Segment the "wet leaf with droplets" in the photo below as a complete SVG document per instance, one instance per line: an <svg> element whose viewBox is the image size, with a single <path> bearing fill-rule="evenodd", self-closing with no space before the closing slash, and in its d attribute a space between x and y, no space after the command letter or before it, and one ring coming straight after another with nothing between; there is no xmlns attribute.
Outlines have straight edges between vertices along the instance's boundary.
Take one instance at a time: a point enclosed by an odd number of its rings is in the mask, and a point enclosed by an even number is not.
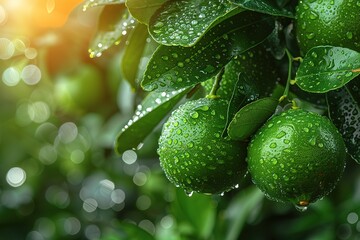
<svg viewBox="0 0 360 240"><path fill-rule="evenodd" d="M122 58L121 66L124 79L126 79L134 89L137 87L137 77L140 60L143 55L144 49L146 45L146 41L148 34L147 27L139 22L129 36L129 44L126 46L124 54Z"/></svg>
<svg viewBox="0 0 360 240"><path fill-rule="evenodd" d="M231 139L236 140L244 140L250 136L254 133L265 123L267 119L273 115L278 104L278 100L270 97L266 97L268 98L263 98L250 103L245 106L238 111L229 125L228 129L228 133Z"/></svg>
<svg viewBox="0 0 360 240"><path fill-rule="evenodd" d="M126 5L128 9L132 16L142 23L148 25L151 17L161 5L167 1L168 0L126 0Z"/></svg>
<svg viewBox="0 0 360 240"><path fill-rule="evenodd" d="M241 107L252 101L253 101L261 97L269 96L274 89L280 75L278 70L275 66L277 64L271 52L266 50L267 46L264 44L259 44L259 45L233 58L230 62L226 64L220 85L220 87L216 93L221 97L227 99L231 98L238 107L236 111ZM203 84L208 92L210 92L213 82L213 80Z"/></svg>
<svg viewBox="0 0 360 240"><path fill-rule="evenodd" d="M327 93L327 98L329 109L329 113L330 117L339 130L343 137L347 147L348 153L356 162L360 164L360 99L360 86L359 77L342 88L331 92Z"/></svg>
<svg viewBox="0 0 360 240"><path fill-rule="evenodd" d="M167 93L165 92L161 93L157 92L153 92L149 93L147 97L143 100L142 104L138 106L134 115L132 119L128 123L121 131L117 137L115 145L115 150L120 154L126 150L136 148L151 132L158 124L173 108L183 97L189 90L189 88Z"/></svg>
<svg viewBox="0 0 360 240"><path fill-rule="evenodd" d="M319 46L313 48L308 51L298 69L295 80L298 86L305 91L317 93L322 93L342 87L360 74L360 53L350 49L346 48L327 46Z"/></svg>
<svg viewBox="0 0 360 240"><path fill-rule="evenodd" d="M152 17L149 26L150 33L157 42L164 45L169 45L192 46L214 25L244 10L237 6L226 1L218 0L213 1L209 0L204 1L200 0L180 0L176 1L170 1L164 4Z"/></svg>
<svg viewBox="0 0 360 240"><path fill-rule="evenodd" d="M192 47L185 47L177 46L173 47L160 45L153 55L146 69L142 83L143 88L148 91L156 90L158 91L178 89L185 87L194 85L200 82L207 80L213 76L226 64L235 56L240 54L248 50L263 41L271 34L274 24L273 19L264 15L252 12L243 12L228 19L214 27L204 35L198 43Z"/></svg>
<svg viewBox="0 0 360 240"><path fill-rule="evenodd" d="M101 53L106 50L115 44L115 45L119 44L123 37L127 36L128 32L132 30L135 26L136 22L130 15L126 9L125 5L109 5L104 7L99 18L98 28L90 44L89 51L91 58L95 57L99 57L103 54Z"/></svg>
<svg viewBox="0 0 360 240"><path fill-rule="evenodd" d="M269 0L251 0L253 1L245 0L233 0L229 1L232 2L246 9L263 13L275 16L281 16L285 17L294 18L295 14L291 11L283 7L280 7L273 2L275 1Z"/></svg>
<svg viewBox="0 0 360 240"><path fill-rule="evenodd" d="M101 6L108 5L120 4L124 4L125 2L125 0L86 0L83 5L83 11L85 11L89 8Z"/></svg>

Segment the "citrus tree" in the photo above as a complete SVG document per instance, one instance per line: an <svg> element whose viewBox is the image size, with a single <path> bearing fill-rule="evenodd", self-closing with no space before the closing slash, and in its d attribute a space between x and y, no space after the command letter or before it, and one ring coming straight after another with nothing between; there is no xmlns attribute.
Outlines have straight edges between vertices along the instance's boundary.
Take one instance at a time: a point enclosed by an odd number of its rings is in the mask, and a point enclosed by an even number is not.
<svg viewBox="0 0 360 240"><path fill-rule="evenodd" d="M0 90L1 107L0 156L4 161L0 172L5 176L0 185L0 234L8 239L125 239L164 240L197 239L202 240L271 239L357 239L360 235L358 178L360 158L360 24L360 2L353 0L326 1L318 0L89 0L57 4L49 1L33 1L31 10L38 13L22 33L32 36L27 41L20 38L11 41L2 36L0 49L2 80L6 86ZM0 20L7 37L18 25L2 22L1 11L13 5L4 3L0 8Z"/></svg>
<svg viewBox="0 0 360 240"><path fill-rule="evenodd" d="M147 36L159 46L151 53L146 68L132 84L134 88L149 91L134 116L118 135L115 148L119 154L130 148L136 149L158 125L163 125L157 152L160 158L160 164L170 182L190 196L195 192L205 194L224 194L241 186L247 173L254 184L260 188L270 200L293 203L300 212L306 210L310 204L327 195L333 190L344 172L345 160L359 162L359 94L357 77L360 71L359 52L360 16L357 11L360 7L356 1L205 1L148 1L144 3L128 0L125 4L126 9L138 24L132 31L126 53L132 51L132 40L139 35Z"/></svg>

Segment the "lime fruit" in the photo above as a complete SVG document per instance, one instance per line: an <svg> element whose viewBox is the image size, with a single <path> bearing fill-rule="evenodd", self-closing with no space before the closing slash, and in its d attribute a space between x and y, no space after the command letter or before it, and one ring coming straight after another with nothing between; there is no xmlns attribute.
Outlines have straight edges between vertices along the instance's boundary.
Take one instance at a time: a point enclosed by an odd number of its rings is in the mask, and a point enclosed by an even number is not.
<svg viewBox="0 0 360 240"><path fill-rule="evenodd" d="M359 25L360 19L360 5L358 1L346 0L329 1L321 0L300 0L296 10L296 20L297 24L296 33L301 51L305 54L312 47L320 45L328 45L344 47L359 51L360 51L360 29Z"/></svg>
<svg viewBox="0 0 360 240"><path fill-rule="evenodd" d="M314 113L299 109L292 109L272 118L260 128L258 132L254 135L248 148L248 161L249 171L252 177L253 182L265 193L268 198L283 202L290 202L301 208L305 208L309 203L314 202L332 191L342 174L345 166L346 151L344 142L339 132L329 119Z"/></svg>
<svg viewBox="0 0 360 240"><path fill-rule="evenodd" d="M177 186L183 188L186 192L215 193L221 193L229 190L235 187L242 179L247 172L247 168L245 159L246 155L246 143L224 139L222 136L226 123L227 109L228 104L226 100L218 98L213 99L209 98L202 98L197 100L189 101L182 105L174 111L168 120L164 125L159 142L158 153L160 157L160 163L168 179Z"/></svg>

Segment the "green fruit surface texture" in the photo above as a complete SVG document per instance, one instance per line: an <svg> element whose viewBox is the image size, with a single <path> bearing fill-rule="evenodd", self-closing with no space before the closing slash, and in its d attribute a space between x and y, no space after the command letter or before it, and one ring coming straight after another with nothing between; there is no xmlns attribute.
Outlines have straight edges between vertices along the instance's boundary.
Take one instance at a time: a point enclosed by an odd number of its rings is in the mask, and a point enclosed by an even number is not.
<svg viewBox="0 0 360 240"><path fill-rule="evenodd" d="M270 199L282 202L291 202L297 206L307 206L309 203L314 202L332 191L342 174L345 166L346 151L344 142L339 132L330 120L318 114L299 109L291 109L270 119L254 136L248 148L248 162L249 170L253 181L266 195Z"/></svg>
<svg viewBox="0 0 360 240"><path fill-rule="evenodd" d="M158 153L160 157L160 163L168 178L172 183L188 192L192 191L211 194L224 192L233 188L242 180L247 171L246 160L246 144L238 141L233 141L222 138L222 134L226 125L227 101L220 99L201 98L197 100L189 101L182 105L174 111L168 120L164 125L159 142Z"/></svg>
<svg viewBox="0 0 360 240"><path fill-rule="evenodd" d="M300 0L296 10L297 32L297 36L301 50L304 54L312 47L320 45L328 45L344 47L359 51L360 51L360 2L355 0Z"/></svg>

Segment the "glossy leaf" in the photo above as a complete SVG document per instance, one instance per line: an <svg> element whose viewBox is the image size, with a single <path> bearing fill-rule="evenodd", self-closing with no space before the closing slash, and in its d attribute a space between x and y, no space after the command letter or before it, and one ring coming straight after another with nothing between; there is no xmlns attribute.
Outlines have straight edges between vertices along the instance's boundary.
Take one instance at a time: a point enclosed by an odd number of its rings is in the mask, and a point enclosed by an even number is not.
<svg viewBox="0 0 360 240"><path fill-rule="evenodd" d="M115 44L119 44L120 40L135 26L135 21L129 14L126 9L125 5L113 5L109 6L105 6L101 14L99 19L98 28L95 35L91 41L89 51L91 58L96 57L100 57L104 51Z"/></svg>
<svg viewBox="0 0 360 240"><path fill-rule="evenodd" d="M266 98L263 98L250 103L245 106L238 111L229 125L228 130L228 134L232 140L244 140L253 134L273 115L278 104L278 100L268 97Z"/></svg>
<svg viewBox="0 0 360 240"><path fill-rule="evenodd" d="M125 2L125 0L86 0L83 5L83 11L85 11L89 8L101 6L108 5L120 4L124 4Z"/></svg>
<svg viewBox="0 0 360 240"><path fill-rule="evenodd" d="M290 11L285 8L281 8L272 0L250 0L252 1L246 0L230 0L235 4L236 4L241 7L252 11L255 11L275 16L281 16L285 17L294 18L294 14Z"/></svg>
<svg viewBox="0 0 360 240"><path fill-rule="evenodd" d="M211 196L203 195L204 194L193 193L191 197L187 196L182 189L178 188L176 190L176 201L173 202L172 210L178 221L183 221L178 224L185 223L190 224L193 230L197 235L199 239L209 239L215 224L216 210L216 203Z"/></svg>
<svg viewBox="0 0 360 240"><path fill-rule="evenodd" d="M261 203L264 198L264 194L255 186L251 186L246 189L242 190L239 194L235 196L233 200L231 201L224 214L224 217L228 227L225 235L222 239L229 240L236 240L241 232L244 226L249 215L253 214L254 209L258 207Z"/></svg>
<svg viewBox="0 0 360 240"><path fill-rule="evenodd" d="M129 43L126 47L122 60L121 64L123 76L129 83L135 89L137 85L137 76L140 60L143 55L144 49L146 45L146 40L148 36L148 32L146 26L142 24L138 24L129 36Z"/></svg>
<svg viewBox="0 0 360 240"><path fill-rule="evenodd" d="M360 99L360 86L359 77L357 79L349 83L345 86L337 90L333 91L327 93L327 100L329 108L329 113L330 117L333 122L337 127L342 135L346 144L349 155L358 163L360 164Z"/></svg>
<svg viewBox="0 0 360 240"><path fill-rule="evenodd" d="M137 107L137 111L133 117L128 123L121 131L118 136L116 140L115 147L116 151L120 154L129 149L136 149L139 145L151 132L158 124L172 109L182 98L188 91L188 89L184 89L168 93L152 92L143 100L142 104Z"/></svg>
<svg viewBox="0 0 360 240"><path fill-rule="evenodd" d="M297 85L302 89L309 92L322 93L342 87L348 82L360 74L360 53L350 49L338 47L326 46L319 46L313 48L308 51L300 65L295 78Z"/></svg>
<svg viewBox="0 0 360 240"><path fill-rule="evenodd" d="M266 18L261 14L250 12L243 12L219 24L206 33L206 34L197 44L192 47L179 47L159 46L153 55L146 69L142 85L145 90L149 91L157 89L159 91L168 91L194 85L198 83L209 79L213 76L226 64L235 56L244 52L263 41L271 34L274 24L272 18Z"/></svg>
<svg viewBox="0 0 360 240"><path fill-rule="evenodd" d="M149 26L150 33L157 42L164 45L173 45L190 46L195 44L215 22L219 22L244 10L243 9L226 1L220 0L211 1L193 0L179 0L177 1L169 1L162 6L151 19Z"/></svg>
<svg viewBox="0 0 360 240"><path fill-rule="evenodd" d="M275 60L270 51L267 51L267 47L264 43L259 45L233 58L230 62L226 64L222 77L220 87L217 92L218 95L223 98L229 99L232 94L241 95L240 100L234 101L239 107L244 105L261 97L269 96L273 91L280 76L278 69L277 69ZM213 83L209 83L205 84L208 92L210 92ZM234 86L239 78L236 89L234 92ZM245 96L247 100L243 100Z"/></svg>
<svg viewBox="0 0 360 240"><path fill-rule="evenodd" d="M160 8L162 4L166 2L168 0L126 0L126 6L128 7L129 11L133 17L137 19L140 22L144 24L148 25L151 17L155 12L158 8Z"/></svg>
<svg viewBox="0 0 360 240"><path fill-rule="evenodd" d="M266 51L264 46L261 44L234 58L227 64L221 81L220 88L217 93L221 97L228 99L231 95L228 110L227 123L222 136L224 137L228 135L227 127L241 107L260 98L268 96L274 89L278 80L279 75L275 67L274 59L270 52ZM258 71L261 67L262 71Z"/></svg>

